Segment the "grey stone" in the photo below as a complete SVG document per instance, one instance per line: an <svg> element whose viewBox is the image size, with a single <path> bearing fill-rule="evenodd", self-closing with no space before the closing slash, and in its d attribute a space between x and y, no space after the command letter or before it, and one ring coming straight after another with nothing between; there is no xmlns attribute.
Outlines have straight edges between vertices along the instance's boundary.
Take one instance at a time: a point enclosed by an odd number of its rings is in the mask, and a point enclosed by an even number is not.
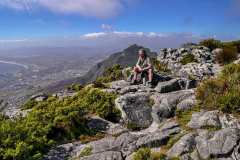
<svg viewBox="0 0 240 160"><path fill-rule="evenodd" d="M196 134L192 133L190 133L188 134L183 136L179 141L175 143L172 147L167 153L167 155L169 158L178 157L187 153L191 153L195 147L196 144L195 139Z"/></svg>
<svg viewBox="0 0 240 160"><path fill-rule="evenodd" d="M71 143L60 145L50 150L43 158L43 160L65 160L65 159L73 154L75 150L77 150L79 147L84 146L79 142L75 143Z"/></svg>
<svg viewBox="0 0 240 160"><path fill-rule="evenodd" d="M182 101L194 95L194 91L192 90L182 90L178 91L169 93L162 94L156 93L151 96L155 103L152 108L152 116L155 122L159 123L163 120L167 118L173 117L175 114L176 109L178 104Z"/></svg>
<svg viewBox="0 0 240 160"><path fill-rule="evenodd" d="M139 138L136 143L136 147L138 148L145 147L154 148L159 147L166 144L172 134L173 135L178 133L182 130L178 127L174 127L174 128L162 131L158 131L151 133L150 133L147 135Z"/></svg>
<svg viewBox="0 0 240 160"><path fill-rule="evenodd" d="M227 129L222 129L218 131L214 132L214 134L213 135L207 134L205 136L201 135L196 137L196 139L195 139L197 144L196 146L199 154L201 158L206 159L210 157L210 156L217 157L225 157L229 155L234 149L234 147L236 147L240 138L240 134L239 129L229 128L225 128Z"/></svg>
<svg viewBox="0 0 240 160"><path fill-rule="evenodd" d="M177 110L182 110L183 111L188 110L194 107L196 103L195 95L191 96L189 98L185 99L178 104L177 106Z"/></svg>
<svg viewBox="0 0 240 160"><path fill-rule="evenodd" d="M157 86L155 88L156 91L161 93L165 93L175 91L181 90L181 89L185 88L184 83L181 79L177 78L178 79L173 79L169 81L161 82L159 82Z"/></svg>
<svg viewBox="0 0 240 160"><path fill-rule="evenodd" d="M93 116L93 118L92 116L87 124L87 126L91 129L102 132L112 135L117 135L128 131L128 130L119 124L117 123L113 123L104 119L101 118L97 116Z"/></svg>
<svg viewBox="0 0 240 160"><path fill-rule="evenodd" d="M38 93L40 94L32 95L30 99L32 100L36 100L34 101L40 102L46 100L48 97L49 96L44 93Z"/></svg>
<svg viewBox="0 0 240 160"><path fill-rule="evenodd" d="M124 120L125 124L128 124L133 125L136 127L142 128L146 128L150 126L153 120L152 119L151 115L152 107L151 107L149 94L143 93L136 93L134 94L126 94L122 96L121 96L115 100L116 107L121 111L123 120Z"/></svg>
<svg viewBox="0 0 240 160"><path fill-rule="evenodd" d="M187 125L189 127L194 129L198 129L206 127L212 127L221 128L221 124L219 118L219 113L221 113L217 110L213 110L215 111L205 111L197 112L192 114L192 117L190 121Z"/></svg>

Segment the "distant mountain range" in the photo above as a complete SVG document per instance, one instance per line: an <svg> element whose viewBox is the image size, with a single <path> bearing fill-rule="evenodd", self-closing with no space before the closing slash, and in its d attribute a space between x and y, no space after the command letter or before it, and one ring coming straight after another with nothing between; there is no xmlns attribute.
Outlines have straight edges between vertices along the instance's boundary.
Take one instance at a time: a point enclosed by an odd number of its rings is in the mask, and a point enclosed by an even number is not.
<svg viewBox="0 0 240 160"><path fill-rule="evenodd" d="M115 64L119 64L124 67L129 66L134 66L136 63L138 57L138 53L139 49L144 48L149 56L152 57L156 57L158 53L150 51L150 49L134 44L120 52L115 53L111 55L106 59L98 63L89 70L84 76L76 78L71 79L67 79L59 82L50 86L46 89L49 92L53 92L61 89L73 83L87 84L95 80L96 80L96 78L102 75L105 69L110 67L114 65Z"/></svg>

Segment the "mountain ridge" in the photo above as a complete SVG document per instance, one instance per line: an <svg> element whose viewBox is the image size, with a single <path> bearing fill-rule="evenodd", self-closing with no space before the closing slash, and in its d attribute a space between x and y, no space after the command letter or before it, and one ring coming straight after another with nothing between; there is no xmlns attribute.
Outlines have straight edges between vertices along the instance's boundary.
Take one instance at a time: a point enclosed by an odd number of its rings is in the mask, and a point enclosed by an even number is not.
<svg viewBox="0 0 240 160"><path fill-rule="evenodd" d="M75 83L85 84L93 82L98 77L102 75L105 69L111 67L115 64L118 64L122 66L122 67L133 66L136 64L138 56L138 50L143 48L144 49L145 49L148 55L153 58L157 56L157 52L153 52L149 49L139 45L135 44L132 45L122 51L114 53L109 56L104 60L98 63L89 70L84 76L72 79L68 79L52 85L47 88L46 89L47 92L52 92L57 91L61 89L65 86Z"/></svg>

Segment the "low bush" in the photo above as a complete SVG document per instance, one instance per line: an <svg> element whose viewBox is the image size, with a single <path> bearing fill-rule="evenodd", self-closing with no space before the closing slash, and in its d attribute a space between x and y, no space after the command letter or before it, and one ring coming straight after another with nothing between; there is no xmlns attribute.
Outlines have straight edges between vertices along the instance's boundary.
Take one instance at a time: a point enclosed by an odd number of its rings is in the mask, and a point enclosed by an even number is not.
<svg viewBox="0 0 240 160"><path fill-rule="evenodd" d="M28 100L27 102L23 104L22 109L30 109L34 107L36 105L37 105L38 102L34 100Z"/></svg>
<svg viewBox="0 0 240 160"><path fill-rule="evenodd" d="M60 143L71 140L79 139L80 136L84 137L97 135L95 131L89 130L86 124L88 119L87 118L89 114L95 114L107 119L114 120L119 116L119 112L114 106L115 95L109 93L103 92L99 89L88 87L82 89L73 97L68 97L61 100L51 97L47 100L31 106L32 110L28 113L26 117L19 117L12 119L2 115L0 117L0 159L7 160L23 160L21 159L30 160L41 159L44 153L45 153L54 145L60 142Z"/></svg>
<svg viewBox="0 0 240 160"><path fill-rule="evenodd" d="M222 72L218 77L209 79L204 81L197 87L196 96L196 97L199 101L200 105L205 107L206 108L215 109L219 109L223 111L223 112L232 113L239 113L240 109L240 64L230 64L225 66Z"/></svg>
<svg viewBox="0 0 240 160"><path fill-rule="evenodd" d="M106 83L114 81L123 79L124 78L122 72L123 69L121 65L117 64L115 65L112 66L112 67L105 69L105 70L102 76L97 78L95 83Z"/></svg>
<svg viewBox="0 0 240 160"><path fill-rule="evenodd" d="M218 52L218 54L216 54L216 60L221 64L226 64L230 63L235 60L236 60L238 56L237 49L235 46L223 46L223 52Z"/></svg>
<svg viewBox="0 0 240 160"><path fill-rule="evenodd" d="M67 89L74 91L79 91L84 88L83 87L81 84L80 84L73 84L67 87Z"/></svg>
<svg viewBox="0 0 240 160"><path fill-rule="evenodd" d="M199 41L199 44L208 48L212 51L213 50L217 48L221 48L222 46L222 45L221 41L213 39L208 39L204 40L203 39L200 43Z"/></svg>
<svg viewBox="0 0 240 160"><path fill-rule="evenodd" d="M190 53L189 53L185 55L184 55L180 62L182 65L186 65L186 64L194 62L198 62L194 55Z"/></svg>
<svg viewBox="0 0 240 160"><path fill-rule="evenodd" d="M133 159L134 160L166 160L166 155L156 152L152 152L150 148L141 148L134 154Z"/></svg>
<svg viewBox="0 0 240 160"><path fill-rule="evenodd" d="M163 72L170 73L171 71L172 70L168 69L168 65L163 63L162 63L155 58L152 58L151 61L155 70L155 71L159 72Z"/></svg>
<svg viewBox="0 0 240 160"><path fill-rule="evenodd" d="M224 42L222 42L224 46L231 46L236 47L238 53L240 53L240 40L236 41Z"/></svg>
<svg viewBox="0 0 240 160"><path fill-rule="evenodd" d="M86 146L82 151L80 154L80 157L88 156L92 154L92 147L90 146Z"/></svg>

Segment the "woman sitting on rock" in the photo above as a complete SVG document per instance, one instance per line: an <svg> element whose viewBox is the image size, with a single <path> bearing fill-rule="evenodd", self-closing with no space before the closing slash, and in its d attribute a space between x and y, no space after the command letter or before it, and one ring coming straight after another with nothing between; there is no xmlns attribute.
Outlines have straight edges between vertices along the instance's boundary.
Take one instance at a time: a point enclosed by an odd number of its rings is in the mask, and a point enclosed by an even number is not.
<svg viewBox="0 0 240 160"><path fill-rule="evenodd" d="M143 49L140 49L138 53L139 55L139 57L136 65L133 70L134 74L132 81L132 84L136 84L137 82L137 74L141 73L142 75L145 72L148 76L148 85L151 86L152 86L153 72L152 65L150 59L146 53L147 52Z"/></svg>

